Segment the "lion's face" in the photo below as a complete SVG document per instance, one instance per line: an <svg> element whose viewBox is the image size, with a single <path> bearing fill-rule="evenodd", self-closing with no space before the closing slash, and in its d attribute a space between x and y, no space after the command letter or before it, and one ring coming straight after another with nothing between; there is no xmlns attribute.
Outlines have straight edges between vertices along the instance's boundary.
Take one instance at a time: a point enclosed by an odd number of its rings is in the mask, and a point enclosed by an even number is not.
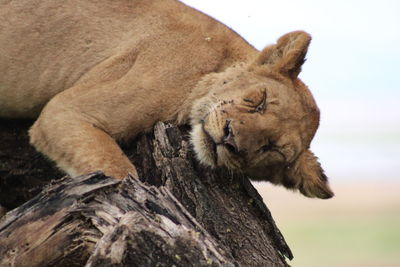
<svg viewBox="0 0 400 267"><path fill-rule="evenodd" d="M274 79L254 74L249 71L237 70L231 70L233 78L223 76L215 80L218 87L213 90L211 95L205 97L196 103L196 110L192 117L193 133L193 143L202 163L212 166L224 166L231 169L246 169L279 164L287 164L293 162L299 153L309 147L309 142L315 131L317 125L309 125L310 117L315 114L308 114L296 91L283 83Z"/></svg>
<svg viewBox="0 0 400 267"><path fill-rule="evenodd" d="M191 135L194 149L200 162L213 167L225 167L232 170L248 173L253 179L270 181L283 184L287 187L299 189L305 196L325 198L331 197L332 193L326 183L326 178L316 159L308 149L311 141L318 127L319 119L319 111L309 90L297 77L306 52L299 53L296 43L303 46L303 50L307 49L309 39L308 35L301 33L297 36L283 36L276 45L265 49L255 62L230 68L222 73L212 75L209 79L203 82L203 86L208 87L208 94L196 102L193 107L191 117L192 131ZM295 55L284 49L296 49L297 54ZM292 63L295 69L285 68ZM295 58L289 59L285 58L285 54ZM301 38L308 38L305 43ZM279 44L285 41L285 45Z"/></svg>

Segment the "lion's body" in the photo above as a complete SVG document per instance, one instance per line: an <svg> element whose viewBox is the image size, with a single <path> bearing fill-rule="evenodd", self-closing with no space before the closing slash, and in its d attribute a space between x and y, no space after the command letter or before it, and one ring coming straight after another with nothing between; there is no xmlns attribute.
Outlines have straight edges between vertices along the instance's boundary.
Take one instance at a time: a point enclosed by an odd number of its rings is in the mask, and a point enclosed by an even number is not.
<svg viewBox="0 0 400 267"><path fill-rule="evenodd" d="M39 117L30 131L31 142L37 149L55 161L63 170L73 175L101 169L110 175L120 178L130 172L135 174L135 168L123 154L115 141L130 138L150 128L159 120L174 120L180 122L188 122L194 102L210 93L206 78L211 73L224 73L227 69L255 60L260 53L226 26L205 15L174 0L122 0L112 1L102 0L78 1L22 0L14 1L2 0L0 4L0 55L0 117L17 118L34 118ZM316 128L314 124L303 145L302 149L307 149ZM298 109L300 104L293 103L293 108ZM293 152L293 157L299 155L300 151Z"/></svg>

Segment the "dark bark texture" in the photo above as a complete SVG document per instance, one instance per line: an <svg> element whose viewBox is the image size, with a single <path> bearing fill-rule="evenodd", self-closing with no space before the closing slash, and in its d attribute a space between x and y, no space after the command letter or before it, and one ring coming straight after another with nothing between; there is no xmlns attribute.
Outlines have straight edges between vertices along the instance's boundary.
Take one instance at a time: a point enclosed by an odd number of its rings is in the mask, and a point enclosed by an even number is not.
<svg viewBox="0 0 400 267"><path fill-rule="evenodd" d="M29 146L26 132L31 122L16 122L0 121L0 204L8 209L17 207L0 220L0 266L91 266L287 266L285 257L291 259L292 255L262 199L246 177L230 173L225 170L213 170L197 164L188 141L188 128L184 126L178 127L168 123L158 123L152 132L142 135L128 145L124 145L124 150L137 167L141 181L130 177L120 181L105 176L100 172L71 179L66 177L53 182L49 180L63 176L58 170Z"/></svg>
<svg viewBox="0 0 400 267"><path fill-rule="evenodd" d="M39 193L43 188L47 184L53 179L61 178L63 175L51 162L47 160L39 153L37 153L33 147L29 145L28 130L34 121L27 120L8 120L0 119L0 205L9 210L19 206Z"/></svg>

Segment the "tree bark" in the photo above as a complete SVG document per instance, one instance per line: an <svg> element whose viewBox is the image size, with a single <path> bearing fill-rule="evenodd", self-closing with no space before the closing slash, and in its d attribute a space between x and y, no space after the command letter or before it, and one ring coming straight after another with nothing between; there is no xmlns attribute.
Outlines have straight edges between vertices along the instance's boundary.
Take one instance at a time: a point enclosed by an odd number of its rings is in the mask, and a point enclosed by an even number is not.
<svg viewBox="0 0 400 267"><path fill-rule="evenodd" d="M35 151L33 147L29 145L28 130L33 123L31 120L8 120L0 119L0 205L9 210L19 206L39 193L47 183L54 179L58 179L64 176L54 165L53 163L45 159L45 157Z"/></svg>
<svg viewBox="0 0 400 267"><path fill-rule="evenodd" d="M168 123L158 123L152 132L141 136L128 145L124 146L124 150L137 167L141 181L128 177L121 182L97 173L72 179L64 178L47 186L40 194L18 208L8 213L0 222L0 266L83 266L195 266L287 266L285 257L291 259L292 255L262 199L246 177L229 173L225 170L212 170L198 164L190 148L187 126L177 127ZM0 203L7 208L11 208L32 195L51 178L57 177L61 174L33 150L28 153L36 162L29 161L28 165L21 164L25 159L14 152L9 158L1 150L0 158L3 162L0 166ZM26 134L9 135L15 130L5 127L0 136L6 134L10 140L22 136L27 144ZM13 192L20 192L20 197L11 200L1 194L9 191L8 187L13 187ZM34 190L27 188L26 183L30 178L39 180ZM12 179L17 176L22 180L12 186ZM23 126L28 126L29 122L22 122ZM20 149L26 151L32 148Z"/></svg>

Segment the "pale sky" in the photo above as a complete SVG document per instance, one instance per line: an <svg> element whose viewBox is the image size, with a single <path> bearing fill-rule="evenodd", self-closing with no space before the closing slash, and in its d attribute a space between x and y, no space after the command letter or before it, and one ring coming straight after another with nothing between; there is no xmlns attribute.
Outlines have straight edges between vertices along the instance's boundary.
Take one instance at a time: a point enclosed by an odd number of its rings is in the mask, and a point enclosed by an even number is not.
<svg viewBox="0 0 400 267"><path fill-rule="evenodd" d="M341 179L358 178L378 179L383 178L398 179L400 162L400 1L393 0L365 1L338 0L332 1L300 0L248 0L244 1L234 0L184 0L181 1L208 14L232 28L258 49L274 42L282 35L292 30L304 30L310 33L313 38L301 77L313 93L321 110L321 126L311 146L319 157L329 176L335 176Z"/></svg>

